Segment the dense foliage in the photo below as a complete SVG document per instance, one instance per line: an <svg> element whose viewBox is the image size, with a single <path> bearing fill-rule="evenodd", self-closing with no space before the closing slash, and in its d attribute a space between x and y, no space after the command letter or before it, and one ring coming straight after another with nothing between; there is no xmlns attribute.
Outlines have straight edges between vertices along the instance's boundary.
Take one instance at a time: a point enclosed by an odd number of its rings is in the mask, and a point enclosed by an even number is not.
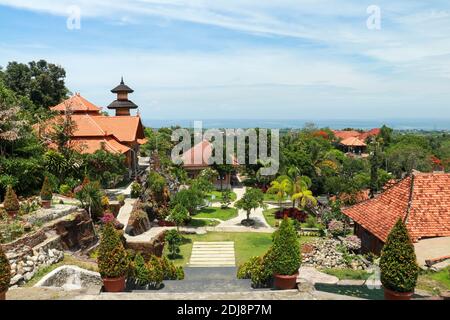
<svg viewBox="0 0 450 320"><path fill-rule="evenodd" d="M179 255L180 251L180 246L182 243L183 239L181 235L177 230L173 229L166 231L165 237L165 241L168 243L169 255L170 258L174 259Z"/></svg>
<svg viewBox="0 0 450 320"><path fill-rule="evenodd" d="M6 291L9 287L11 276L11 268L8 260L0 245L0 292L2 292Z"/></svg>
<svg viewBox="0 0 450 320"><path fill-rule="evenodd" d="M4 209L8 211L18 211L20 207L20 205L17 196L15 192L11 186L8 186L7 189L4 202L3 205L4 205Z"/></svg>
<svg viewBox="0 0 450 320"><path fill-rule="evenodd" d="M247 188L245 193L242 198L235 203L235 208L245 210L247 215L247 220L251 219L250 218L251 211L260 207L265 208L264 200L264 196L261 190L254 188Z"/></svg>
<svg viewBox="0 0 450 320"><path fill-rule="evenodd" d="M292 219L284 218L278 230L274 232L273 239L273 245L270 252L271 260L271 269L274 274L285 275L292 275L298 272L301 262L301 256L298 236L291 220Z"/></svg>
<svg viewBox="0 0 450 320"><path fill-rule="evenodd" d="M113 223L107 223L104 227L101 237L101 241L99 246L97 263L99 271L102 277L107 278L118 278L124 276L128 273L129 263L127 253L124 247L119 234L115 229Z"/></svg>
<svg viewBox="0 0 450 320"><path fill-rule="evenodd" d="M50 201L51 200L53 195L52 192L51 186L47 176L46 176L43 183L40 194L41 199L44 200Z"/></svg>
<svg viewBox="0 0 450 320"><path fill-rule="evenodd" d="M415 288L419 272L414 247L409 236L405 223L400 218L392 229L382 250L380 261L381 281L384 287L393 291L400 292L412 292Z"/></svg>

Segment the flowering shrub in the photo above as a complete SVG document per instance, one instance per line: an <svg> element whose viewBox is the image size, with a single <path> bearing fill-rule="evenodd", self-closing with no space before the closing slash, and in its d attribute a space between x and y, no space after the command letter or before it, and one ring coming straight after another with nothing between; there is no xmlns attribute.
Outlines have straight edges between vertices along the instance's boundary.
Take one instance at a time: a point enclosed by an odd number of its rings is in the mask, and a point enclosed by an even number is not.
<svg viewBox="0 0 450 320"><path fill-rule="evenodd" d="M343 222L336 220L331 220L328 225L328 231L335 237L343 234L344 232L344 226Z"/></svg>
<svg viewBox="0 0 450 320"><path fill-rule="evenodd" d="M102 223L106 224L110 222L114 222L115 221L115 217L114 216L111 212L107 211L109 212L105 212L102 217L101 220Z"/></svg>
<svg viewBox="0 0 450 320"><path fill-rule="evenodd" d="M349 251L358 251L361 247L361 241L357 236L353 235L352 236L348 236L343 240L344 244Z"/></svg>

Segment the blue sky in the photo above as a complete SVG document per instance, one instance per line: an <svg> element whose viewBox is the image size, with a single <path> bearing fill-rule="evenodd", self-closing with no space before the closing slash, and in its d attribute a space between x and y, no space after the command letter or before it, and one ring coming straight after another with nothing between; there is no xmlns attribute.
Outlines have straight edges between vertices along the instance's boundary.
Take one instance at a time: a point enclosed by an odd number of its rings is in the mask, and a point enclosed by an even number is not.
<svg viewBox="0 0 450 320"><path fill-rule="evenodd" d="M78 92L97 105L106 106L115 98L109 91L122 77L136 91L130 98L139 105L143 118L167 119L256 118L260 119L399 118L450 118L450 4L448 0L420 1L416 0L382 1L351 0L345 1L323 0L190 0L53 1L49 0L0 0L0 66L12 60L23 62L42 59L63 65L67 72L67 85L72 92ZM369 5L378 5L381 11L381 30L371 30L366 27ZM81 29L67 29L68 11L74 4L81 10Z"/></svg>

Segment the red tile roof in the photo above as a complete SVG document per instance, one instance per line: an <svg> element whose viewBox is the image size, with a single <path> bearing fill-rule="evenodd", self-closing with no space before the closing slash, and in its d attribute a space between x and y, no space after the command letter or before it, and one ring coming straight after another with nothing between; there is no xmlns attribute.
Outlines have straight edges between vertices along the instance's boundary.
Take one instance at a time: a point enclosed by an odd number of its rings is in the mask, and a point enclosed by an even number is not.
<svg viewBox="0 0 450 320"><path fill-rule="evenodd" d="M366 143L365 143L358 138L356 137L352 137L345 139L339 142L341 145L348 146L352 146L363 147L367 146Z"/></svg>
<svg viewBox="0 0 450 320"><path fill-rule="evenodd" d="M99 113L102 109L93 104L87 100L79 94L75 94L75 95L55 106L50 108L53 111L65 112L67 107L69 107L70 108L72 112L77 113L82 112L91 113Z"/></svg>
<svg viewBox="0 0 450 320"><path fill-rule="evenodd" d="M181 157L183 162L183 166L189 168L201 167L205 167L209 166L208 159L211 158L213 149L213 144L207 140L203 140L203 141L197 144L185 152ZM238 164L237 160L233 155L233 166Z"/></svg>
<svg viewBox="0 0 450 320"><path fill-rule="evenodd" d="M398 219L401 218L405 221L411 238L415 242L422 238L446 236L450 236L450 174L440 173L424 173L416 172L400 181L376 197L348 208L342 209L345 214L382 241L385 242L390 231Z"/></svg>
<svg viewBox="0 0 450 320"><path fill-rule="evenodd" d="M95 151L103 149L104 150L113 153L122 153L120 154L126 153L131 148L118 142L115 138L111 136L106 137L100 138L95 137L91 138L79 139L73 139L70 141L71 147L75 149L81 153L94 153Z"/></svg>
<svg viewBox="0 0 450 320"><path fill-rule="evenodd" d="M333 130L334 135L341 140L345 140L351 138L357 138L362 141L364 142L366 139L370 137L379 135L381 131L379 128L375 128L368 131L362 132L361 132L354 130Z"/></svg>

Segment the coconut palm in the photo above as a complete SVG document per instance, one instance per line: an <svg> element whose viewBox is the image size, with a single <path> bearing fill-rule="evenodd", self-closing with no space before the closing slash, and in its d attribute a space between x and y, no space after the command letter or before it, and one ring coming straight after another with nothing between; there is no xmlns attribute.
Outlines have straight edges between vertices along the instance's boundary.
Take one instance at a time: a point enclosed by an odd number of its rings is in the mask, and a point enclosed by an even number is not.
<svg viewBox="0 0 450 320"><path fill-rule="evenodd" d="M291 198L294 208L297 201L298 200L300 208L304 208L308 205L316 205L317 201L312 192L309 188L310 188L312 184L310 178L306 176L302 176L297 178L297 180L293 183L290 191L291 193Z"/></svg>
<svg viewBox="0 0 450 320"><path fill-rule="evenodd" d="M277 179L271 182L271 187L266 191L273 194L275 194L279 204L280 212L282 209L281 202L286 196L289 191L292 187L289 178L285 177L286 176L282 176Z"/></svg>

